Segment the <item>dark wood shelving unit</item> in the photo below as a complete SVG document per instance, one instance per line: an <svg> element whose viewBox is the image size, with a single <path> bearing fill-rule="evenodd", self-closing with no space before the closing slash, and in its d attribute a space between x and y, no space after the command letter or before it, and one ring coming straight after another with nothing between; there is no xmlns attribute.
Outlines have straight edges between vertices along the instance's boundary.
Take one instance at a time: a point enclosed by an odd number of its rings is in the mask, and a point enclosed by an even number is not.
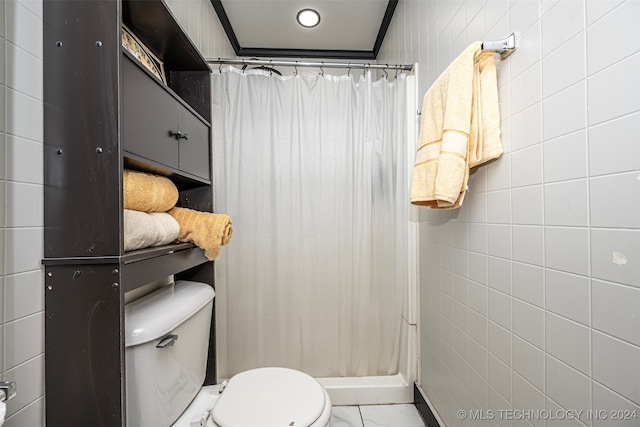
<svg viewBox="0 0 640 427"><path fill-rule="evenodd" d="M210 68L162 0L44 0L44 169L45 241L44 245L45 285L45 351L46 421L49 426L126 426L124 314L124 294L172 274L178 279L195 280L214 286L213 263L206 259L202 250L191 243L180 243L128 252L123 250L123 169L128 168L167 176L175 183L180 193L178 205L202 211L213 211L213 193L211 173L211 105ZM164 65L166 84L153 75L121 46L123 23ZM216 383L214 326L212 321L206 384ZM168 137L175 114L175 126L189 128L189 142ZM163 108L170 120L156 119Z"/></svg>

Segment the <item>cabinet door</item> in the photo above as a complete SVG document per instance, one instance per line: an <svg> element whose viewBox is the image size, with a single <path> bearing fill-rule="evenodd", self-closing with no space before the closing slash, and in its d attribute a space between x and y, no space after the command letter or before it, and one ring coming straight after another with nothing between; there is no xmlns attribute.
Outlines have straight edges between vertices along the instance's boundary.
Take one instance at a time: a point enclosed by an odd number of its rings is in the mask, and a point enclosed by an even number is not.
<svg viewBox="0 0 640 427"><path fill-rule="evenodd" d="M178 130L178 102L152 78L143 71L125 55L123 55L122 64L123 79L122 94L122 108L123 146L126 151L151 160L178 169L178 159L179 141L169 133Z"/></svg>
<svg viewBox="0 0 640 427"><path fill-rule="evenodd" d="M180 139L179 168L182 171L187 172L207 180L210 180L210 137L209 139L210 128L187 109L183 106L179 106L179 123L180 131L189 137Z"/></svg>

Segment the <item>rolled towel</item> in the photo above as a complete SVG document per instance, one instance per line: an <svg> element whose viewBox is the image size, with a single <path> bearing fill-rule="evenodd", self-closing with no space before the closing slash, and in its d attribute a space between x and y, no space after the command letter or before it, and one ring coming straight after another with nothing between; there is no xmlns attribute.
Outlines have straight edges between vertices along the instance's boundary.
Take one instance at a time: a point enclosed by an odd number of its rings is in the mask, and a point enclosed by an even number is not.
<svg viewBox="0 0 640 427"><path fill-rule="evenodd" d="M124 209L124 250L127 251L156 246L165 245L177 240L179 233L179 226L177 222L173 217L166 213L147 213L139 211Z"/></svg>
<svg viewBox="0 0 640 427"><path fill-rule="evenodd" d="M127 251L149 247L155 244L160 238L160 230L155 220L147 213L138 211L125 209L124 212L124 250Z"/></svg>
<svg viewBox="0 0 640 427"><path fill-rule="evenodd" d="M168 244L178 239L180 230L180 226L176 220L169 214L164 212L160 213L155 212L149 214L156 223L160 233L159 240L152 246L159 246Z"/></svg>
<svg viewBox="0 0 640 427"><path fill-rule="evenodd" d="M192 242L205 251L205 256L211 261L215 259L218 255L220 250L220 246L226 244L230 241L233 231L231 219L227 215L196 211L191 209L175 207L168 212L172 217L176 219L180 226L180 231L178 239L182 242Z"/></svg>
<svg viewBox="0 0 640 427"><path fill-rule="evenodd" d="M174 207L177 202L179 196L177 187L171 180L165 177L131 170L125 170L123 174L123 195L124 209L128 209L145 212L165 212Z"/></svg>

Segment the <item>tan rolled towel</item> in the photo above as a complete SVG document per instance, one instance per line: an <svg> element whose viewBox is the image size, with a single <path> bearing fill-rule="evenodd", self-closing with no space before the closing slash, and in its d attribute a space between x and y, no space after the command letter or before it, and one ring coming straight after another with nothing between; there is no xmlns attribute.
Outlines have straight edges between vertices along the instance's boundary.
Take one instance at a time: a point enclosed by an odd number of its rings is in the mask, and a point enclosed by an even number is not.
<svg viewBox="0 0 640 427"><path fill-rule="evenodd" d="M179 196L177 187L171 180L165 177L131 170L125 170L123 174L123 197L124 209L128 209L145 212L166 212L175 206Z"/></svg>
<svg viewBox="0 0 640 427"><path fill-rule="evenodd" d="M226 244L230 241L233 231L231 219L227 215L196 211L191 209L175 207L168 212L173 218L175 218L180 226L180 231L178 239L182 242L192 242L204 250L206 258L213 261L218 255L220 250L220 246Z"/></svg>
<svg viewBox="0 0 640 427"><path fill-rule="evenodd" d="M481 50L481 42L475 42L463 51L438 78L427 92L423 100L421 126L418 147L411 185L410 198L411 203L433 209L451 209L460 207L466 193L469 174L469 169L499 157L503 152L500 137L500 123L495 64L492 52Z"/></svg>

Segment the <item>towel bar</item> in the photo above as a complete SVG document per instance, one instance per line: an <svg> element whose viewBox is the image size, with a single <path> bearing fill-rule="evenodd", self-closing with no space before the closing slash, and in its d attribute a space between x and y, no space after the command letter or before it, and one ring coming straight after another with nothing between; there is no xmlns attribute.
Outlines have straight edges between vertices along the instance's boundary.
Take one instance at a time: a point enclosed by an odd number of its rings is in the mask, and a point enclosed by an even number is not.
<svg viewBox="0 0 640 427"><path fill-rule="evenodd" d="M492 50L501 55L501 60L506 58L517 49L517 41L515 33L513 33L506 38L506 39L494 41L484 41L482 44L482 50Z"/></svg>
<svg viewBox="0 0 640 427"><path fill-rule="evenodd" d="M3 402L8 400L12 398L16 395L16 383L14 382L0 382L0 401Z"/></svg>

